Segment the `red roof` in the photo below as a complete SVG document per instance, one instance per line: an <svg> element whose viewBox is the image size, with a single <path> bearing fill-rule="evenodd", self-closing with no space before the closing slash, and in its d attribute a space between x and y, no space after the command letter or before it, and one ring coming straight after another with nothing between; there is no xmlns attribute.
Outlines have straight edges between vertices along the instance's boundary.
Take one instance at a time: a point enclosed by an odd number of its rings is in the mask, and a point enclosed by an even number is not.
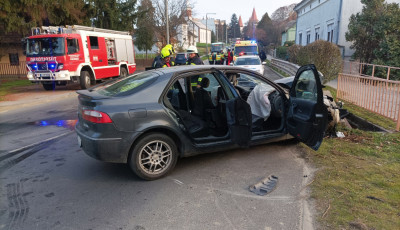
<svg viewBox="0 0 400 230"><path fill-rule="evenodd" d="M241 16L239 16L239 22L238 22L240 27L243 27L243 24Z"/></svg>
<svg viewBox="0 0 400 230"><path fill-rule="evenodd" d="M249 20L249 22L258 22L258 20L256 14L255 8L253 8L253 11L251 16Z"/></svg>

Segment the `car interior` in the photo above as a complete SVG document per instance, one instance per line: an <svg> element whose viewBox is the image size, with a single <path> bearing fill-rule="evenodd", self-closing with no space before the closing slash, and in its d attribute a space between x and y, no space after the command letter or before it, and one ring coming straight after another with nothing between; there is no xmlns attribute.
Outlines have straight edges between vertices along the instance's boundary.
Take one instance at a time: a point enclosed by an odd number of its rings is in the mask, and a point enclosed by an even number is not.
<svg viewBox="0 0 400 230"><path fill-rule="evenodd" d="M223 139L229 137L226 113L226 101L233 98L233 94L223 86L214 73L208 73L181 78L175 81L166 94L166 102L172 106L175 111L180 117L190 135L194 138L219 138ZM253 135L262 134L273 133L283 129L284 100L278 91L267 83L250 75L234 73L226 73L226 75L242 99L246 101L250 105L252 112L252 125Z"/></svg>

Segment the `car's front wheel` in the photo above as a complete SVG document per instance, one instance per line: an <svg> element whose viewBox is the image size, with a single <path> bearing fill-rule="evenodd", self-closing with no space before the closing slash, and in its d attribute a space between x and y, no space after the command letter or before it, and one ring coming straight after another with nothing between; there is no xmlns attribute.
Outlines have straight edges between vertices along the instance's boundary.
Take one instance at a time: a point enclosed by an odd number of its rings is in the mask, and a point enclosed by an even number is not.
<svg viewBox="0 0 400 230"><path fill-rule="evenodd" d="M153 133L145 136L140 139L135 145L131 153L129 161L129 165L132 170L135 174L143 179L148 180L153 180L158 179L164 176L170 172L174 168L177 161L178 155L178 151L175 142L169 137L163 134L159 133Z"/></svg>

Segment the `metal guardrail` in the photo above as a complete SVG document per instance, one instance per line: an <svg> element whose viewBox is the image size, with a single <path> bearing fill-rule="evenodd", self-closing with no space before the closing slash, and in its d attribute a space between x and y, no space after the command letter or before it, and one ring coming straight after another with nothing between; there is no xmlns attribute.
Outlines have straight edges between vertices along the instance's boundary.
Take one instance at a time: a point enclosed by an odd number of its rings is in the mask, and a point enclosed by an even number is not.
<svg viewBox="0 0 400 230"><path fill-rule="evenodd" d="M12 65L9 63L0 63L0 77L1 79L10 78L26 77L27 73L26 67L26 63L25 61L21 61L20 60L19 65Z"/></svg>
<svg viewBox="0 0 400 230"><path fill-rule="evenodd" d="M295 76L297 72L297 70L301 67L297 65L283 60L277 59L271 59L271 65L279 69L292 76Z"/></svg>
<svg viewBox="0 0 400 230"><path fill-rule="evenodd" d="M396 131L400 131L400 81L393 81L369 76L367 77L356 75L346 74L340 73L338 79L337 98L348 101L358 106L391 119L397 122Z"/></svg>

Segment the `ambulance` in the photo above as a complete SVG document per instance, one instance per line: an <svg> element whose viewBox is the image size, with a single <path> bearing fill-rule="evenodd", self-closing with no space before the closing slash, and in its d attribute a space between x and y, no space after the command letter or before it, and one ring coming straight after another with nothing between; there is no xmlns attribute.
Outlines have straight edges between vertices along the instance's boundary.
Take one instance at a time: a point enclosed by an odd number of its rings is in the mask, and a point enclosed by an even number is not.
<svg viewBox="0 0 400 230"><path fill-rule="evenodd" d="M79 82L82 89L87 89L98 80L108 79L113 77L124 76L134 73L136 66L134 54L134 48L132 36L129 32L111 30L75 25L71 26L53 26L32 28L32 35L26 39L26 54L27 68L28 72L27 77L32 83L41 83L45 90L53 90L56 85L65 85L69 82Z"/></svg>
<svg viewBox="0 0 400 230"><path fill-rule="evenodd" d="M236 59L236 57L246 55L258 55L258 45L256 41L254 40L249 40L241 41L237 40L235 44L233 60L234 62Z"/></svg>

